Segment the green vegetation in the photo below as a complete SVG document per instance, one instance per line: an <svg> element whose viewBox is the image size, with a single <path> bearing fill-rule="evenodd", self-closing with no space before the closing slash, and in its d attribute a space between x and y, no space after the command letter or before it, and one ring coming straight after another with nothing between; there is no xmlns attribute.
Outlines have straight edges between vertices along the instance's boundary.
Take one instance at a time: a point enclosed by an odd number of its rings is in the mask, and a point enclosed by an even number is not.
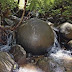
<svg viewBox="0 0 72 72"><path fill-rule="evenodd" d="M29 0L28 3L27 10L34 11L39 11L37 12L45 15L46 14L48 16L53 16L53 17L58 15L63 16L70 18L72 15L72 0Z"/></svg>
<svg viewBox="0 0 72 72"><path fill-rule="evenodd" d="M32 11L36 12L36 11L41 14L46 15L44 14L49 14L46 16L55 16L59 14L61 14L61 16L65 16L69 17L72 16L72 1L70 0L28 0L28 4L26 8L28 8L26 9ZM1 11L6 11L4 10L10 9L11 10L17 6L17 0L0 0L1 7Z"/></svg>
<svg viewBox="0 0 72 72"><path fill-rule="evenodd" d="M48 11L53 8L54 2L54 0L30 0L28 1L28 5L27 9L29 9L31 11L36 10L40 13L44 13Z"/></svg>
<svg viewBox="0 0 72 72"><path fill-rule="evenodd" d="M12 10L16 7L18 6L17 1L13 0L0 0L0 17L4 19L4 18L9 16L10 15Z"/></svg>
<svg viewBox="0 0 72 72"><path fill-rule="evenodd" d="M17 2L14 0L0 0L1 10L1 11L5 11L6 9L10 9L11 10L17 6Z"/></svg>
<svg viewBox="0 0 72 72"><path fill-rule="evenodd" d="M47 18L50 17L54 17L58 18L62 17L65 18L65 19L70 21L71 23L72 21L72 0L28 0L27 7L26 5L26 10L29 10L35 13L37 12L40 16L41 17ZM1 9L0 12L3 13L7 13L8 10L12 11L12 10L18 6L19 7L17 3L18 0L0 0L0 5ZM19 1L21 4L20 0ZM21 0L21 1L22 1L23 0ZM16 9L16 11L17 11L17 10ZM22 13L21 12L21 14L22 14Z"/></svg>

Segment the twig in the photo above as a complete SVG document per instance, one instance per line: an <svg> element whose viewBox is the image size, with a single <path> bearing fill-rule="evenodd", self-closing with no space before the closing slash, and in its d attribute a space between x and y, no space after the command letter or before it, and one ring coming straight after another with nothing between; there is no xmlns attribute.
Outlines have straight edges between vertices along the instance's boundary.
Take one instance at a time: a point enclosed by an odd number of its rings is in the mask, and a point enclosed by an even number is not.
<svg viewBox="0 0 72 72"><path fill-rule="evenodd" d="M25 0L25 3L23 12L20 22L15 26L10 30L15 30L21 23L23 20L25 13L26 6L27 0Z"/></svg>

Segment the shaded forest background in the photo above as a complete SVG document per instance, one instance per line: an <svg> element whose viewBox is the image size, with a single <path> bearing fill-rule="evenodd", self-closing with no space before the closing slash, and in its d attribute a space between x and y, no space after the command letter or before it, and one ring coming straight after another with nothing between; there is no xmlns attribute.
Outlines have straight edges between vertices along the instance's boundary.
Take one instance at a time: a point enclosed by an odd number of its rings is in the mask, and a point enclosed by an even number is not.
<svg viewBox="0 0 72 72"><path fill-rule="evenodd" d="M46 20L47 20L53 23L58 24L68 21L68 22L72 23L72 1L70 0L28 0L26 7L26 11L25 15L26 17L29 12L30 12L31 17L45 18L43 19ZM10 15L15 15L19 17L21 17L23 11L21 11L23 10L19 8L19 4L20 0L0 0L0 8L1 6L0 11L0 15L2 19L3 17L3 19L9 16Z"/></svg>

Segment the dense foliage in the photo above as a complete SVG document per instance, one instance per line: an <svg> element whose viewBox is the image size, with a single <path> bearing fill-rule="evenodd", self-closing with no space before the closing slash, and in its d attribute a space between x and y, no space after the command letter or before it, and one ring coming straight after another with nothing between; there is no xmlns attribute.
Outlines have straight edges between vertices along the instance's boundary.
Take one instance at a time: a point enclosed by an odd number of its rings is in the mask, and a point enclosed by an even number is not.
<svg viewBox="0 0 72 72"><path fill-rule="evenodd" d="M6 10L11 10L17 6L17 2L14 0L0 0L0 4L1 10L0 9L1 13L8 11Z"/></svg>
<svg viewBox="0 0 72 72"><path fill-rule="evenodd" d="M57 18L63 17L64 18L67 20L70 20L72 23L72 0L28 0L28 2L26 8L26 9L31 11L35 13L37 13L41 16L46 18L49 17L54 17L55 19L55 16L57 21ZM0 0L0 8L1 6L0 12L5 13L7 12L5 11L12 10L18 5L17 2L17 1L21 1L19 0ZM22 14L22 13L21 12L21 14Z"/></svg>
<svg viewBox="0 0 72 72"><path fill-rule="evenodd" d="M72 0L29 0L28 3L27 9L31 11L38 11L38 13L45 14L49 14L46 16L54 16L59 15L68 17L72 16Z"/></svg>

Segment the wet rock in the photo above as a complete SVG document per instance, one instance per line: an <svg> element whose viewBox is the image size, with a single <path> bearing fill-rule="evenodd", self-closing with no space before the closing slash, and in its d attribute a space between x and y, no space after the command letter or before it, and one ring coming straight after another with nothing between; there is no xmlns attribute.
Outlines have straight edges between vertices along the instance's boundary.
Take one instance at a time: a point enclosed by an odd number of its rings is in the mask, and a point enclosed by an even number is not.
<svg viewBox="0 0 72 72"><path fill-rule="evenodd" d="M49 60L46 56L45 58L41 58L37 63L37 66L43 70L45 72L50 72L49 61Z"/></svg>
<svg viewBox="0 0 72 72"><path fill-rule="evenodd" d="M72 49L72 41L71 39L68 43L68 44Z"/></svg>
<svg viewBox="0 0 72 72"><path fill-rule="evenodd" d="M43 71L48 72L72 72L72 57L66 54L59 53L61 54L54 54L51 56L42 58L37 62L37 66L43 70Z"/></svg>
<svg viewBox="0 0 72 72"><path fill-rule="evenodd" d="M14 60L10 57L8 53L4 52L0 52L0 72L11 72L12 69L14 64Z"/></svg>
<svg viewBox="0 0 72 72"><path fill-rule="evenodd" d="M10 52L14 57L15 61L20 65L20 64L24 64L26 61L26 52L23 47L20 46L20 45L16 45L12 47L10 51Z"/></svg>
<svg viewBox="0 0 72 72"><path fill-rule="evenodd" d="M72 50L72 40L70 40L65 46L67 50Z"/></svg>
<svg viewBox="0 0 72 72"><path fill-rule="evenodd" d="M64 37L66 37L68 39L72 39L72 24L67 22L65 23L64 23L59 27L60 31Z"/></svg>
<svg viewBox="0 0 72 72"><path fill-rule="evenodd" d="M55 27L54 26L54 24L48 21L46 21L51 28Z"/></svg>
<svg viewBox="0 0 72 72"><path fill-rule="evenodd" d="M10 26L13 26L15 24L12 20L5 18L6 23Z"/></svg>
<svg viewBox="0 0 72 72"><path fill-rule="evenodd" d="M17 43L23 46L28 53L31 53L37 55L46 53L47 49L52 45L53 45L54 41L54 34L50 26L45 22L36 18L34 18L29 20L24 24L23 24L17 29L17 33L16 34L17 38L15 39L17 39Z"/></svg>

